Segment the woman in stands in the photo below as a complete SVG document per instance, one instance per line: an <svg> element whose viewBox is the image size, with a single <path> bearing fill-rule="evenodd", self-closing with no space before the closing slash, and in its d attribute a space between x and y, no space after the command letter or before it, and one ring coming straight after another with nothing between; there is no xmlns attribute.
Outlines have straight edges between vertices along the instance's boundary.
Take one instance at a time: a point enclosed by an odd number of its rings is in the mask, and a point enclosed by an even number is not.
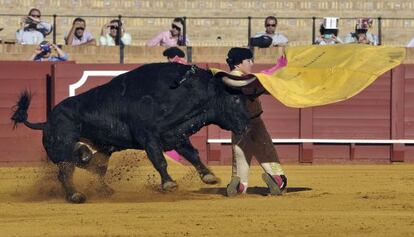
<svg viewBox="0 0 414 237"><path fill-rule="evenodd" d="M378 45L378 37L369 31L372 27L373 21L371 18L360 18L362 19L358 19L358 20L355 27L355 31L348 34L345 39L345 43L352 43L363 44Z"/></svg>
<svg viewBox="0 0 414 237"><path fill-rule="evenodd" d="M184 43L184 39L183 32L184 20L181 18L175 18L172 23L171 28L170 30L161 32L156 36L152 39L147 42L146 45L149 46L164 46L168 47L177 46L184 46L189 44L189 41L187 37Z"/></svg>
<svg viewBox="0 0 414 237"><path fill-rule="evenodd" d="M119 33L120 41L121 41L123 45L130 45L132 40L131 39L131 35L124 30L122 22L121 21L121 25L119 19L116 19L112 20L103 26L101 30L100 41L100 45L107 45L109 46L120 45L120 43L118 39L117 41L117 36L119 29L121 29Z"/></svg>

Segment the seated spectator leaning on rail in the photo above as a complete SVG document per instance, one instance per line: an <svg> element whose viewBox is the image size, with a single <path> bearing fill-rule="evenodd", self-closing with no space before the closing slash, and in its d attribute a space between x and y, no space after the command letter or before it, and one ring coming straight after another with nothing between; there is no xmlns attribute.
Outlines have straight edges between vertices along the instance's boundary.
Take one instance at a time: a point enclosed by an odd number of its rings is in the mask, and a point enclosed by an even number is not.
<svg viewBox="0 0 414 237"><path fill-rule="evenodd" d="M119 27L119 23L120 21L116 19L114 19L109 22L102 27L100 37L100 45L106 45L110 46L119 45L119 42L117 42L117 35ZM121 25L120 38L121 42L125 45L130 45L131 43L131 36L130 34L125 32L123 25Z"/></svg>
<svg viewBox="0 0 414 237"><path fill-rule="evenodd" d="M378 40L376 36L370 32L369 33L369 29L371 29L373 21L371 18L361 18L360 20L359 18L355 27L355 32L351 32L347 35L345 39L345 43L354 43L363 44L378 45Z"/></svg>
<svg viewBox="0 0 414 237"><path fill-rule="evenodd" d="M264 22L265 30L265 32L259 32L253 37L256 38L262 37L264 36L268 36L272 38L272 44L268 47L273 46L284 46L288 44L288 40L287 37L282 34L283 33L276 32L277 22L277 18L273 16L267 16Z"/></svg>
<svg viewBox="0 0 414 237"><path fill-rule="evenodd" d="M16 36L17 44L26 44L33 45L38 44L44 40L45 36L52 32L52 25L46 22L41 20L41 13L39 9L33 8L29 11L28 16L22 17L20 24L20 29L16 31Z"/></svg>
<svg viewBox="0 0 414 237"><path fill-rule="evenodd" d="M320 36L315 40L315 44L324 45L340 44L344 42L338 37L338 23L339 19L335 17L325 17L320 27Z"/></svg>
<svg viewBox="0 0 414 237"><path fill-rule="evenodd" d="M35 61L55 61L53 62L60 61L67 61L68 59L68 54L54 44L51 44L47 41L42 41L35 50L35 53L31 56L30 60ZM57 52L57 56L52 56L52 49L53 49Z"/></svg>
<svg viewBox="0 0 414 237"><path fill-rule="evenodd" d="M86 23L84 19L79 17L74 19L72 26L69 32L66 33L64 37L65 43L67 45L86 45L84 44L92 45L96 45L96 41L93 37L91 33L85 29L86 27Z"/></svg>
<svg viewBox="0 0 414 237"><path fill-rule="evenodd" d="M170 30L161 32L152 39L147 42L146 45L149 46L164 46L168 47L175 46L181 46L188 45L189 41L187 37L186 38L186 42L184 43L183 31L184 21L182 18L174 18Z"/></svg>

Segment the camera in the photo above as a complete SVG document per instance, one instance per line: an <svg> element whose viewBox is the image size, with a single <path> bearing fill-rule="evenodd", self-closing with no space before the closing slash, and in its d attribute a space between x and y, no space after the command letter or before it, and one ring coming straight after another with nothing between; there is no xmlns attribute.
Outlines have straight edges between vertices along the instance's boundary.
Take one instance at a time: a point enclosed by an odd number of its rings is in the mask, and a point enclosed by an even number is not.
<svg viewBox="0 0 414 237"><path fill-rule="evenodd" d="M325 39L329 39L333 38L333 34L324 34L323 37Z"/></svg>
<svg viewBox="0 0 414 237"><path fill-rule="evenodd" d="M25 20L25 23L28 24L32 24L33 22L33 20L29 17L28 16Z"/></svg>
<svg viewBox="0 0 414 237"><path fill-rule="evenodd" d="M366 29L358 29L358 27L355 31L356 34L366 34L368 30Z"/></svg>
<svg viewBox="0 0 414 237"><path fill-rule="evenodd" d="M42 52L46 53L51 52L51 48L49 44L42 44L44 45L40 45L40 48Z"/></svg>

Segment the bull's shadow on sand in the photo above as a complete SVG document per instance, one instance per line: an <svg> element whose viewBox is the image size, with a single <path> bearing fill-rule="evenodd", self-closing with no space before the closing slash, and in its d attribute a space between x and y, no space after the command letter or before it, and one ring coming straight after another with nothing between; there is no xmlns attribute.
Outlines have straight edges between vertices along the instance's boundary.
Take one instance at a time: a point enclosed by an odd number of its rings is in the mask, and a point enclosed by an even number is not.
<svg viewBox="0 0 414 237"><path fill-rule="evenodd" d="M226 188L221 187L219 188L202 188L196 191L195 192L195 193L202 194L207 194L211 195L212 194L216 194L224 196L226 196ZM270 195L268 188L264 187L260 187L254 186L256 187L249 187L247 190L247 194L251 194L255 195L266 196ZM306 187L288 187L287 189L287 193L292 193L310 191L313 189Z"/></svg>

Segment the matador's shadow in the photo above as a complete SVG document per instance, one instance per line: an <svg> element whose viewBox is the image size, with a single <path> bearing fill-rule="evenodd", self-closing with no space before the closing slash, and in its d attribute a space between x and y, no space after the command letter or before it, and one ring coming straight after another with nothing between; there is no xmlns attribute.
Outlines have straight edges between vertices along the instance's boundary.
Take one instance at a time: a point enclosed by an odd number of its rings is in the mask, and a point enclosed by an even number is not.
<svg viewBox="0 0 414 237"><path fill-rule="evenodd" d="M217 194L221 195L226 196L226 188L221 187L219 188L202 188L196 191L195 192L195 193L202 194ZM254 186L256 187L249 187L247 190L247 194L259 195L264 196L270 195L269 190L267 187L260 187ZM288 187L287 189L287 193L292 193L310 191L312 190L312 188L304 187Z"/></svg>

